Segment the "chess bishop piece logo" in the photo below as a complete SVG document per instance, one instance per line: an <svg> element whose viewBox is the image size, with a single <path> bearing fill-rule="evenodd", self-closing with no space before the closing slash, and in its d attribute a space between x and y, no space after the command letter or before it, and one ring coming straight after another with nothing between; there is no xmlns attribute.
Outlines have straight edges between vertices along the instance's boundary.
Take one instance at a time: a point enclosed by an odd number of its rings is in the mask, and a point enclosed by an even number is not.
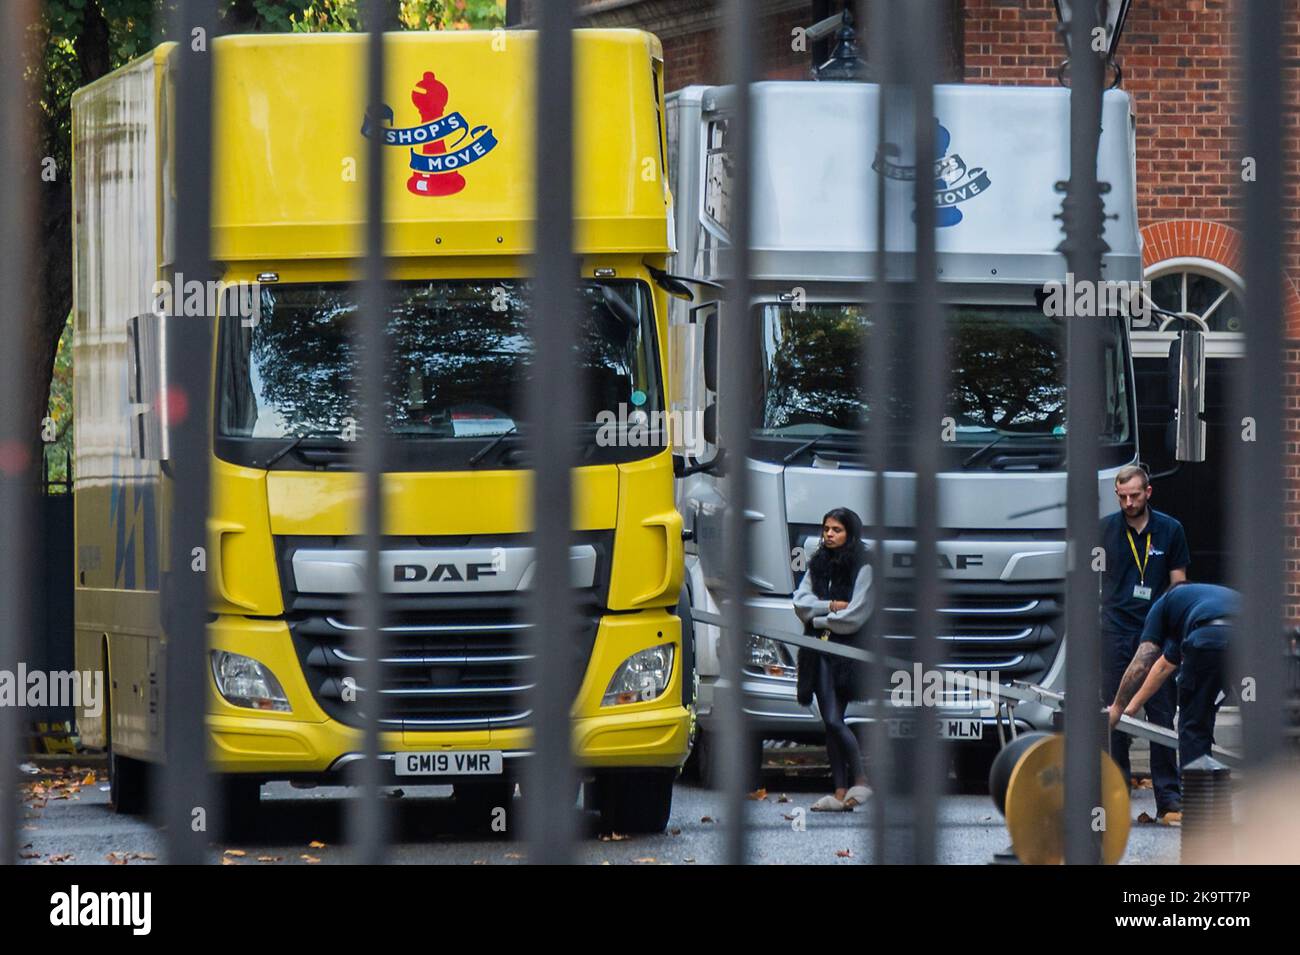
<svg viewBox="0 0 1300 955"><path fill-rule="evenodd" d="M419 112L422 123L429 123L444 116L449 97L447 86L438 81L432 71L426 71L411 93L411 101ZM408 179L406 184L409 191L417 195L428 196L447 196L460 192L465 186L465 179L459 172L427 173L415 171ZM419 148L423 155L442 155L446 153L446 145L441 141L434 141Z"/></svg>
<svg viewBox="0 0 1300 955"><path fill-rule="evenodd" d="M384 145L407 150L409 173L406 185L409 192L417 196L434 197L455 195L465 189L466 179L461 170L488 156L499 143L493 131L487 124L474 125L460 112L447 110L449 95L447 86L436 78L432 71L425 71L409 97L420 115L420 124L412 127L394 127L394 111L388 104L380 104L377 115L366 114L360 133L366 137L379 137Z"/></svg>

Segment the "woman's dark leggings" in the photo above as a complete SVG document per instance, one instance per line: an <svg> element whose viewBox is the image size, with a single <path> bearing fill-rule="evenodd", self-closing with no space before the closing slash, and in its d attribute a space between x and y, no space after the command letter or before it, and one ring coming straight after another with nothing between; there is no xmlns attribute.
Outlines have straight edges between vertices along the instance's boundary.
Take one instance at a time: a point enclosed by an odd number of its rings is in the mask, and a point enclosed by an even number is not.
<svg viewBox="0 0 1300 955"><path fill-rule="evenodd" d="M846 694L837 691L830 661L819 653L817 678L814 691L826 729L826 745L835 789L848 789L862 772L862 758L857 738L845 721L845 710L848 698Z"/></svg>

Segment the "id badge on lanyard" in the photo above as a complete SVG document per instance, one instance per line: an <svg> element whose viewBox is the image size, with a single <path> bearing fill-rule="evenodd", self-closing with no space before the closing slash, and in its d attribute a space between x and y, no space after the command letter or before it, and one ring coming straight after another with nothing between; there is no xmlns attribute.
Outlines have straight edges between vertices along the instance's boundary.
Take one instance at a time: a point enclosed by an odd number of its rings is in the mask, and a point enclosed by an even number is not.
<svg viewBox="0 0 1300 955"><path fill-rule="evenodd" d="M1138 558L1137 551L1132 535L1126 531L1126 538L1128 542L1140 575L1140 584L1133 587L1133 596L1138 599L1150 601L1152 597L1153 588L1145 586L1145 570L1149 563L1151 535L1149 530L1146 536L1145 552L1142 559Z"/></svg>

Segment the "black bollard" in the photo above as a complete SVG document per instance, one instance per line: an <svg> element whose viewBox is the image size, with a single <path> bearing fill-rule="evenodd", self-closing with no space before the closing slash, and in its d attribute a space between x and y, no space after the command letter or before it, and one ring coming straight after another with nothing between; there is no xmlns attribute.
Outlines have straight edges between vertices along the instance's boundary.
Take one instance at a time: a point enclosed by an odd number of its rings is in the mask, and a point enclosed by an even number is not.
<svg viewBox="0 0 1300 955"><path fill-rule="evenodd" d="M1183 813L1180 850L1182 864L1201 864L1211 861L1230 861L1233 855L1233 837L1232 782L1230 768L1209 755L1204 755L1182 769L1183 793Z"/></svg>

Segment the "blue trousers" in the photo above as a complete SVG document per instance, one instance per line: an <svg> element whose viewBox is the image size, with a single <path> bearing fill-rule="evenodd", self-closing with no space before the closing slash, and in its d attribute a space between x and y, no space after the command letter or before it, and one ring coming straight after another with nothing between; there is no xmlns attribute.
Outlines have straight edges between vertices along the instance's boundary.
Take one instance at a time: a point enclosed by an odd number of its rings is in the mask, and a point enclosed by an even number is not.
<svg viewBox="0 0 1300 955"><path fill-rule="evenodd" d="M1222 650L1185 647L1178 677L1178 701L1180 709L1179 732L1179 757L1181 766L1185 767L1200 756L1210 754L1214 740L1214 730L1218 707L1215 702L1220 690L1227 691L1224 663L1226 652Z"/></svg>
<svg viewBox="0 0 1300 955"><path fill-rule="evenodd" d="M1158 813L1181 810L1182 799L1178 755L1169 747L1152 744L1150 760L1153 786ZM1103 679L1104 702L1108 705L1113 701L1123 675L1137 649L1140 635L1102 631L1102 638L1106 664ZM1145 720L1173 730L1177 698L1174 681L1170 678L1144 706ZM1126 781L1132 776L1129 754L1132 737L1115 729L1110 735L1110 753Z"/></svg>

